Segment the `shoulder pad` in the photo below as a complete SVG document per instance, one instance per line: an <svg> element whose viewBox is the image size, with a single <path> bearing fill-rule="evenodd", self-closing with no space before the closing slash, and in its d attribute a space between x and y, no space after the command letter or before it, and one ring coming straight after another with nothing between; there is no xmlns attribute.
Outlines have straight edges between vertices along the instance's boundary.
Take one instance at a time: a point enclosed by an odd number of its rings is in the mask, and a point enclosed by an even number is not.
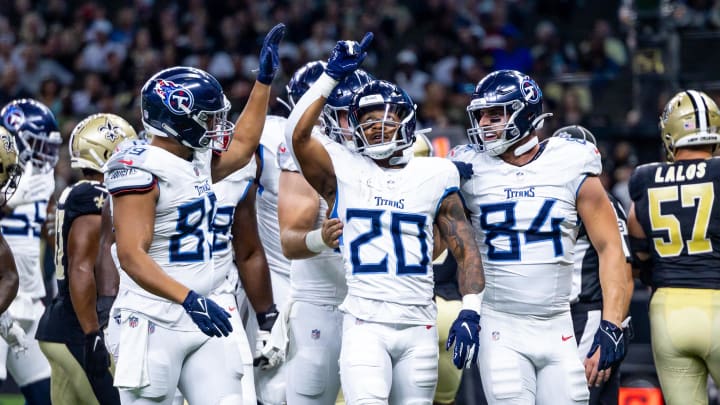
<svg viewBox="0 0 720 405"><path fill-rule="evenodd" d="M473 154L477 153L472 145L465 144L467 145L458 145L451 149L446 158L453 160L466 160L468 155L472 156Z"/></svg>
<svg viewBox="0 0 720 405"><path fill-rule="evenodd" d="M149 154L151 146L146 144L140 144L136 145L129 145L124 149L118 151L112 155L105 165L104 171L107 171L120 168L135 167L141 167Z"/></svg>
<svg viewBox="0 0 720 405"><path fill-rule="evenodd" d="M113 195L128 193L143 193L149 191L154 187L156 182L154 176L150 173L144 170L138 168L125 166L121 167L111 168L105 172L104 180L109 192Z"/></svg>

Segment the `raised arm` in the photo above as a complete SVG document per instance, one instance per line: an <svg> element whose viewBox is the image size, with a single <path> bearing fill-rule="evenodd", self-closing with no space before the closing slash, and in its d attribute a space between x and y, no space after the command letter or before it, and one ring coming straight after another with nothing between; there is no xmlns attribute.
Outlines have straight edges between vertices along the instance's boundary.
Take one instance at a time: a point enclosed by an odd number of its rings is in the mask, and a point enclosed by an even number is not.
<svg viewBox="0 0 720 405"><path fill-rule="evenodd" d="M324 73L320 77L301 98L291 113L288 119L285 135L288 146L299 165L303 175L311 186L332 205L335 199L336 178L330 157L322 144L311 136L313 128L316 124L326 100L333 89L342 78L356 70L360 66L366 55L366 50L373 38L373 33L367 33L361 43L350 41L339 41L333 50Z"/></svg>
<svg viewBox="0 0 720 405"><path fill-rule="evenodd" d="M259 70L257 78L246 104L235 125L233 139L228 148L222 155L220 159L213 159L212 168L213 182L218 182L230 174L243 167L249 162L258 146L263 129L271 90L270 86L280 65L278 52L279 44L286 31L285 25L281 23L273 27L265 37L259 57Z"/></svg>

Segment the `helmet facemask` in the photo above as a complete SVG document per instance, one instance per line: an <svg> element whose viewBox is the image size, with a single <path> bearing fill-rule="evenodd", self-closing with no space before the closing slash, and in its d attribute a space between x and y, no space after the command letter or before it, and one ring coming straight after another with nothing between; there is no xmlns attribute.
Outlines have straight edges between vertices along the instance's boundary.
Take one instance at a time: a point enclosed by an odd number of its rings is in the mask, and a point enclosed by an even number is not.
<svg viewBox="0 0 720 405"><path fill-rule="evenodd" d="M326 104L323 108L322 116L321 116L325 132L331 139L353 150L355 149L355 143L353 139L353 131L350 127L349 120L349 109L347 106L343 107L334 107Z"/></svg>
<svg viewBox="0 0 720 405"><path fill-rule="evenodd" d="M376 160L381 160L390 157L397 151L405 149L411 146L413 141L413 134L408 134L407 125L414 117L416 111L409 106L391 103L378 104L374 103L358 108L357 115L358 122L353 129L357 152Z"/></svg>
<svg viewBox="0 0 720 405"><path fill-rule="evenodd" d="M62 143L62 137L58 131L53 131L49 133L34 133L28 130L18 131L18 147L20 151L19 159L21 163L32 162L33 166L40 169L40 173L46 173L53 170L59 158L59 149Z"/></svg>
<svg viewBox="0 0 720 405"><path fill-rule="evenodd" d="M482 99L474 99L467 108L471 124L471 126L467 131L468 137L470 142L478 152L486 152L493 156L497 156L503 153L511 146L528 134L521 134L519 129L515 123L516 118L527 105L518 99L503 103L489 103ZM493 117L500 117L500 122L482 126L480 124L484 114L489 114ZM491 118L491 122L497 119ZM503 122L502 117L507 119Z"/></svg>
<svg viewBox="0 0 720 405"><path fill-rule="evenodd" d="M194 149L209 149L220 152L226 151L229 147L231 141L232 141L235 124L226 118L231 107L229 100L223 94L224 106L221 110L211 111L202 110L196 114L192 114L190 110L186 111L189 117L193 119L197 124L205 130L204 134L197 140L200 147L188 145L186 145Z"/></svg>

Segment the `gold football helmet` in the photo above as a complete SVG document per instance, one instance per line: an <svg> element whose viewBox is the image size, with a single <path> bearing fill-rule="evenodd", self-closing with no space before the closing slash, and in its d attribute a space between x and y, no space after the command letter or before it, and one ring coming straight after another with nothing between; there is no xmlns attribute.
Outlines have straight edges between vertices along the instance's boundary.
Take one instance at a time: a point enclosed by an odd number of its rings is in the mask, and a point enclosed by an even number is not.
<svg viewBox="0 0 720 405"><path fill-rule="evenodd" d="M85 168L101 172L103 166L113 153L117 145L124 141L138 138L136 132L128 122L117 115L106 113L99 113L87 117L74 128L70 137L69 146L72 168Z"/></svg>
<svg viewBox="0 0 720 405"><path fill-rule="evenodd" d="M414 156L418 156L425 157L433 156L433 146L431 142L427 136L423 133L418 131L415 134L416 139L412 146L412 149Z"/></svg>
<svg viewBox="0 0 720 405"><path fill-rule="evenodd" d="M20 178L22 174L22 168L18 160L18 151L14 136L9 133L4 127L0 126L0 207L5 205L5 204L15 192Z"/></svg>
<svg viewBox="0 0 720 405"><path fill-rule="evenodd" d="M720 144L720 111L714 101L703 92L694 90L687 90L678 93L667 103L660 119L661 136L667 153L667 161L674 161L675 152L677 148L699 145L713 145L713 154Z"/></svg>

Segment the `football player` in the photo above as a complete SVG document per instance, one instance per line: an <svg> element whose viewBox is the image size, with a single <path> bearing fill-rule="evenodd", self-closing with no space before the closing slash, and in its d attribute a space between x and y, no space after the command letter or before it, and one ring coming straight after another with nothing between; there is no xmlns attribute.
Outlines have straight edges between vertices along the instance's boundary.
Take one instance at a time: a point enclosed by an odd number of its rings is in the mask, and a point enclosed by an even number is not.
<svg viewBox="0 0 720 405"><path fill-rule="evenodd" d="M464 172L461 190L471 216L487 277L481 321L479 367L488 403L585 404L589 396L587 385L608 378L611 369L624 355L621 324L627 311L625 262L614 211L598 178L601 169L600 156L594 145L563 138L551 138L540 145L535 131L549 115L542 112L542 92L529 76L513 70L501 70L489 74L478 83L467 108L472 126L467 132L471 144L455 150L451 157ZM600 258L599 276L603 292L603 316L585 366L578 359L569 302L572 280L574 243L581 219Z"/></svg>
<svg viewBox="0 0 720 405"><path fill-rule="evenodd" d="M580 225L575 248L572 287L570 297L570 306L575 336L578 347L578 354L583 361L591 347L595 332L599 327L602 316L602 291L599 278L598 256L597 251L589 239L584 224ZM620 202L608 192L609 197L615 212L623 250L626 260L624 267L626 278L626 298L628 302L632 297L634 284L630 262L629 239L627 231L627 216ZM608 405L617 403L620 384L619 365L613 367L608 380L590 387L590 405ZM578 142L585 142L597 145L594 135L587 129L578 125L573 125L560 128L554 132L552 136L570 139L574 139ZM627 342L630 318L626 318L623 322L624 336Z"/></svg>
<svg viewBox="0 0 720 405"><path fill-rule="evenodd" d="M362 42L342 41L337 43L323 73L299 101L289 117L286 132L287 144L309 184L323 197L343 224L343 258L349 291L341 307L344 312L340 365L342 387L345 399L349 404L368 403L431 403L437 380L438 348L431 259L435 224L458 260L461 276L461 290L467 295L466 308L460 315L458 345L472 353L476 348L481 298L484 282L479 254L457 190L459 184L458 171L449 161L437 158L408 158L403 151L412 146L415 134L415 106L405 91L389 82L375 80L362 87L354 96L349 108L349 120L354 142L352 150L336 142L323 142L312 136L312 130L328 98L337 84L356 70L364 58L373 34L367 33Z"/></svg>
<svg viewBox="0 0 720 405"><path fill-rule="evenodd" d="M715 201L720 182L720 159L713 156L720 144L720 111L714 100L700 90L685 90L674 95L666 105L660 119L661 138L667 153L667 162L647 164L636 168L630 179L629 190L633 202L629 213L628 224L637 266L643 272L650 272L652 285L655 290L650 302L649 314L653 355L664 398L668 405L708 403L707 381L709 373L716 385L720 385L720 323L718 317L720 313L720 209Z"/></svg>
<svg viewBox="0 0 720 405"><path fill-rule="evenodd" d="M98 292L95 275L95 265L98 254L101 229L101 211L108 194L102 183L103 177L102 168L112 154L118 144L126 140L137 138L135 131L123 118L105 113L88 116L77 125L70 136L69 147L72 168L82 169L84 179L66 188L58 199L55 216L55 262L58 294L47 308L41 319L36 336L46 357L50 361L52 372L51 396L54 404L98 403L111 405L121 403L109 370L110 358L104 342L104 334L97 311L97 300Z"/></svg>
<svg viewBox="0 0 720 405"><path fill-rule="evenodd" d="M10 315L21 325L29 337L28 350L21 355L8 355L8 347L0 341L0 373L5 374L6 366L26 397L45 398L41 403L49 403L50 375L50 366L34 337L38 322L44 311L44 306L41 301L46 294L42 270L40 264L40 238L47 215L46 208L55 188L54 169L59 157L59 147L62 141L57 122L50 109L38 101L30 99L19 99L6 104L0 112L3 127L14 135L18 147L20 163L24 168L17 190L4 207L5 214L0 221L0 226L14 257L20 279L19 292L9 310Z"/></svg>
<svg viewBox="0 0 720 405"><path fill-rule="evenodd" d="M342 259L338 249L342 226L338 217L327 219L328 203L306 182L286 147L277 153L281 169L278 206L278 218L283 254L291 260L290 285L289 331L287 366L287 402L294 404L334 404L340 388L340 380L338 363L342 330L342 313L337 309L344 299L347 291ZM337 142L344 144L348 139L352 142L352 134L348 126L348 107L355 92L374 78L359 68L343 79L334 89L327 101L322 118L323 124L314 128L315 136L322 142ZM292 77L290 88L294 82L310 82L302 77ZM318 62L322 68L312 82L324 71L324 63Z"/></svg>
<svg viewBox="0 0 720 405"><path fill-rule="evenodd" d="M286 118L277 116L268 116L265 125L258 150L259 159L257 203L258 228L261 240L265 250L270 271L274 301L278 310L282 311L286 308L290 295L290 260L283 255L278 219L278 204L280 172L279 155L286 152L284 136ZM279 357L274 355L275 346L285 346L284 344L270 345L271 331L268 327L274 326L273 317L254 317L251 312L247 329L252 348L255 342L256 369L255 374L258 399L265 405L283 405L286 401L286 367ZM295 72L286 86L288 101L279 100L291 111L295 104L324 70L323 62L313 61L305 64ZM255 322L264 324L261 329ZM275 334L284 335L279 331ZM285 340L280 335L279 340Z"/></svg>
<svg viewBox="0 0 720 405"><path fill-rule="evenodd" d="M212 223L216 200L212 185L245 166L252 159L262 133L272 81L279 66L278 46L285 30L284 24L277 24L266 36L261 49L258 76L248 101L235 125L226 118L231 107L217 80L203 70L187 67L174 67L158 72L146 82L141 91L141 108L144 127L153 137L150 144L131 147L114 154L106 166L105 181L111 195L117 254L121 268L120 290L113 306L113 317L119 316L120 337L114 383L120 390L121 402L130 404L171 403L177 386L189 403L240 403L242 399L240 380L244 371L239 347L212 338L227 336L233 329L229 319L232 315L206 296L211 293L214 280ZM210 159L213 150L223 152L215 159Z"/></svg>
<svg viewBox="0 0 720 405"><path fill-rule="evenodd" d="M0 233L0 335L9 346L12 352L16 353L26 349L26 335L24 330L12 317L7 311L17 294L19 286L19 278L12 253L4 237ZM13 137L7 130L0 126L0 208L12 197L23 170L18 162L18 151Z"/></svg>

